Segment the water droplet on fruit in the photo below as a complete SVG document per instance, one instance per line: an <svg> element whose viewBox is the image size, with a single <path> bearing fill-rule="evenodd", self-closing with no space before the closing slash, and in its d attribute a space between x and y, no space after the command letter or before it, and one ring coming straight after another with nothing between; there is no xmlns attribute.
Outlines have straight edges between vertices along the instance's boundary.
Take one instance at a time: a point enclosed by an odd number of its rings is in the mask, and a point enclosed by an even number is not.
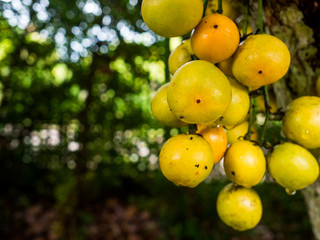
<svg viewBox="0 0 320 240"><path fill-rule="evenodd" d="M285 189L287 194L290 195L291 195L291 196L296 194L296 192L297 191L293 190L287 188Z"/></svg>

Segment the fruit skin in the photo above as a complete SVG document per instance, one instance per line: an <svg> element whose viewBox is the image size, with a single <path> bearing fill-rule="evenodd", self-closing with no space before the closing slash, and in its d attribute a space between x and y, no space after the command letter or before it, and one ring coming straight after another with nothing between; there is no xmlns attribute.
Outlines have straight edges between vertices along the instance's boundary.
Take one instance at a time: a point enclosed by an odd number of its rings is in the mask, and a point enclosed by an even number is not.
<svg viewBox="0 0 320 240"><path fill-rule="evenodd" d="M191 45L193 50L195 54L199 59L206 60L212 63L216 63L221 62L227 59L232 56L238 47L240 39L238 29L236 25L232 20L225 16L217 13L215 14L209 15L203 18L195 29L191 37Z"/></svg>
<svg viewBox="0 0 320 240"><path fill-rule="evenodd" d="M202 0L174 0L176 1L168 0L143 0L141 10L142 17L147 26L154 32L159 35L165 37L175 37L184 35L191 31L198 24L202 17L203 11L203 4Z"/></svg>
<svg viewBox="0 0 320 240"><path fill-rule="evenodd" d="M244 121L244 122L238 125L231 129L227 130L227 135L228 143L231 144L235 143L236 142L242 141L248 130L249 125L248 121ZM255 129L253 125L251 129L252 132L250 138L250 140L257 141L259 137L256 129Z"/></svg>
<svg viewBox="0 0 320 240"><path fill-rule="evenodd" d="M232 60L233 60L231 56L229 59L228 57L228 59L221 62L217 64L218 68L226 75L231 76L233 76L232 69Z"/></svg>
<svg viewBox="0 0 320 240"><path fill-rule="evenodd" d="M225 75L216 67L212 64L206 61L200 60L196 60L185 64L181 67L180 67L171 80L168 90L168 105L175 115L181 120L185 122L194 124L205 123L210 123L221 117L231 102L231 87L229 82Z"/></svg>
<svg viewBox="0 0 320 240"><path fill-rule="evenodd" d="M168 62L169 70L172 75L184 64L190 61L192 61L192 58L188 48L188 43L189 41L189 46L190 44L190 40L188 40L188 42L186 42L185 42L180 45L173 51L171 53L169 57Z"/></svg>
<svg viewBox="0 0 320 240"><path fill-rule="evenodd" d="M188 125L184 122L180 121L170 110L167 101L167 92L169 84L170 83L166 83L158 89L151 101L151 109L152 113L156 120L163 124L167 126L180 128L181 127L186 126Z"/></svg>
<svg viewBox="0 0 320 240"><path fill-rule="evenodd" d="M224 168L227 176L230 180L236 184L249 188L259 183L265 174L266 168L266 161L263 153L260 147L249 141L245 140L234 143L230 146L225 156L224 161Z"/></svg>
<svg viewBox="0 0 320 240"><path fill-rule="evenodd" d="M214 163L214 156L209 143L200 136L193 134L185 135L187 134L181 134L173 137L168 140L163 146L160 152L159 161L161 170L164 176L169 180L178 185L194 188L204 180L210 173L213 167Z"/></svg>
<svg viewBox="0 0 320 240"><path fill-rule="evenodd" d="M274 180L279 184L285 188L292 191L302 189L316 181L319 175L319 165L317 161L314 157L309 151L302 147L296 144L287 142L275 146L271 154L269 154L267 158L268 164L268 171Z"/></svg>
<svg viewBox="0 0 320 240"><path fill-rule="evenodd" d="M310 96L305 96L296 99L290 104L288 108L282 121L282 130L285 135L291 140L309 149L320 148L320 97Z"/></svg>
<svg viewBox="0 0 320 240"><path fill-rule="evenodd" d="M233 20L235 20L237 16L237 12L233 6L231 4L229 0L225 1L223 1L223 15L224 15L228 17ZM209 0L207 4L207 7L205 12L205 16L207 16L211 14L216 13L218 9L218 0Z"/></svg>
<svg viewBox="0 0 320 240"><path fill-rule="evenodd" d="M234 76L239 82L253 90L260 88L262 86L276 82L284 76L288 70L290 63L290 53L286 45L279 39L273 36L266 34L261 34L257 35L251 35L243 42L240 45L233 57L232 71Z"/></svg>
<svg viewBox="0 0 320 240"><path fill-rule="evenodd" d="M207 125L198 125L198 134L202 135L204 139L208 142L214 154L214 162L215 164L219 162L222 158L224 155L227 148L228 143L227 140L227 136L222 126L217 127L213 128Z"/></svg>
<svg viewBox="0 0 320 240"><path fill-rule="evenodd" d="M245 87L236 81L233 77L227 76L228 79L231 85L232 91L232 99L230 104L227 109L223 114L221 118L216 121L217 124L222 125L228 129L230 129L237 125L245 120L248 114L250 105L250 100L249 95Z"/></svg>
<svg viewBox="0 0 320 240"><path fill-rule="evenodd" d="M217 211L220 218L225 224L231 227L236 230L241 231L249 230L253 228L260 222L262 215L262 204L259 196L254 189L250 189L239 186L235 186L234 184L230 183L223 188L220 192L217 199Z"/></svg>

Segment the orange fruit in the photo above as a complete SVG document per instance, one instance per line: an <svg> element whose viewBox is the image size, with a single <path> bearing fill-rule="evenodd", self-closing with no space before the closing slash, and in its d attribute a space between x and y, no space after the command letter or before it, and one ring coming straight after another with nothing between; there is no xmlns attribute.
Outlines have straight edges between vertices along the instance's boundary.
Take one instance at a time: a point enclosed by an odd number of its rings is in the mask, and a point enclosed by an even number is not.
<svg viewBox="0 0 320 240"><path fill-rule="evenodd" d="M200 60L192 61L185 64L178 69L173 76L169 85L167 98L169 107L176 116L182 121L193 124L206 123L211 123L220 117L225 112L231 101L232 90L229 82L225 75L216 67L212 64L206 61Z"/></svg>
<svg viewBox="0 0 320 240"><path fill-rule="evenodd" d="M286 45L279 38L266 34L261 34L257 35L249 36L239 47L233 57L232 69L233 75L239 82L253 90L257 89L263 86L274 83L283 77L288 70L290 63L290 53Z"/></svg>
<svg viewBox="0 0 320 240"><path fill-rule="evenodd" d="M229 18L220 14L216 13L207 16L203 18L195 29L195 30L191 37L191 45L193 50L195 54L199 59L206 60L212 63L216 63L221 62L231 57L238 47L240 39L238 29L235 23Z"/></svg>
<svg viewBox="0 0 320 240"><path fill-rule="evenodd" d="M212 128L207 125L203 124L199 124L198 127L198 133L203 136L203 137L209 144L210 145L214 155L214 163L215 163L219 162L222 158L223 157L228 145L227 136L222 126L216 127L217 128Z"/></svg>

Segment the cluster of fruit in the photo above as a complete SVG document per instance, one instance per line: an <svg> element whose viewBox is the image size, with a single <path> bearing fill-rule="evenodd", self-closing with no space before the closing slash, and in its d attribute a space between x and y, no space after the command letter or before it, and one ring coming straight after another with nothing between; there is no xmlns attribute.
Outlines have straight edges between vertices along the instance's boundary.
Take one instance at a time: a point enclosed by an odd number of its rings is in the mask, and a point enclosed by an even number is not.
<svg viewBox="0 0 320 240"><path fill-rule="evenodd" d="M250 139L245 139L249 124L247 120L250 103L250 98L246 87L251 91L275 82L285 76L290 64L290 54L288 48L280 39L267 34L251 35L240 43L239 31L236 25L230 18L218 13L210 14L202 18L203 12L203 0L142 0L142 17L149 28L159 35L166 37L182 36L193 30L190 39L186 40L172 52L169 58L169 70L173 76L170 82L159 88L151 103L151 109L154 116L161 123L173 127L191 126L188 134L179 134L167 140L161 150L159 158L160 167L164 176L175 184L193 188L203 181L210 173L214 165L222 159L226 175L233 183L227 185L220 193L217 200L217 210L220 217L226 224L238 230L247 230L257 225L262 215L261 199L252 187L259 183L265 175L268 161L268 172L278 183L290 192L304 188L315 181L319 174L319 165L313 155L304 148L320 148L320 97L303 97L295 100L289 107L283 120L283 131L287 138L295 143L287 142L274 146L272 151L268 154L267 161L261 148L257 143L257 132L253 132ZM193 60L195 55L198 60Z"/></svg>

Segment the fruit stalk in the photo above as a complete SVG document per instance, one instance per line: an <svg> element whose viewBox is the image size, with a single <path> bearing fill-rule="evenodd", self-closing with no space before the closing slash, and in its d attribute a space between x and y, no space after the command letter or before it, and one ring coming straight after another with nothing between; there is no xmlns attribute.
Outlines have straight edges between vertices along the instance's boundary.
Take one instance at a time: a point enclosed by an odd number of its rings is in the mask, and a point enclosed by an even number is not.
<svg viewBox="0 0 320 240"><path fill-rule="evenodd" d="M266 109L265 112L266 114L264 123L262 127L262 132L261 130L260 138L259 140L262 145L264 142L264 138L267 124L269 120L270 110L271 106L270 108L269 99L268 91L268 87L267 85L263 87L264 98L265 108Z"/></svg>
<svg viewBox="0 0 320 240"><path fill-rule="evenodd" d="M249 88L247 88L248 93L250 97L250 102L249 113L248 126L248 130L244 138L244 139L249 140L250 140L252 127L252 123L254 115L254 96L251 95L250 92Z"/></svg>
<svg viewBox="0 0 320 240"><path fill-rule="evenodd" d="M208 0L204 0L204 6L203 17L205 17L206 9L208 4Z"/></svg>
<svg viewBox="0 0 320 240"><path fill-rule="evenodd" d="M224 13L223 12L222 4L222 0L218 0L218 8L217 12L220 14Z"/></svg>
<svg viewBox="0 0 320 240"><path fill-rule="evenodd" d="M248 0L246 0L244 6L244 16L243 31L243 37L245 37L247 33L248 17Z"/></svg>
<svg viewBox="0 0 320 240"><path fill-rule="evenodd" d="M262 0L258 0L258 25L259 33L263 33L263 5Z"/></svg>

